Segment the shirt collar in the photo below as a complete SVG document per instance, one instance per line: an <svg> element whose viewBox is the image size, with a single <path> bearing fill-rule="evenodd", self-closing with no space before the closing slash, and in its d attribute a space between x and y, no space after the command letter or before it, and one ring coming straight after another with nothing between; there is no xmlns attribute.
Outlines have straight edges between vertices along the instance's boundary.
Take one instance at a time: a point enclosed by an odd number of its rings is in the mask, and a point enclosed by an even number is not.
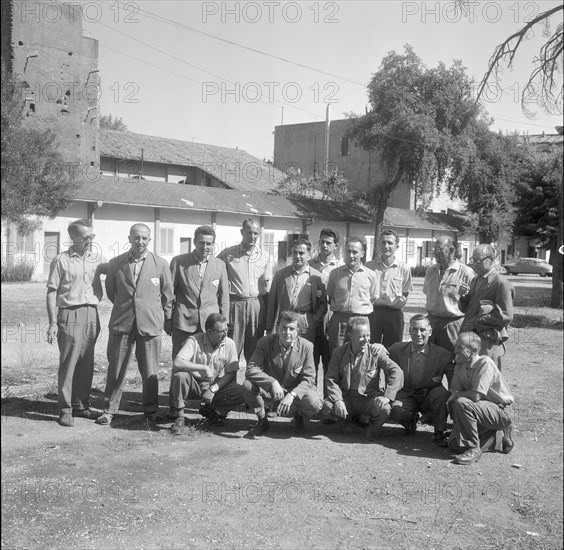
<svg viewBox="0 0 564 550"><path fill-rule="evenodd" d="M296 274L300 275L304 273L310 273L310 268L309 263L308 265L304 267L301 271L297 271L293 265L292 266L292 273L296 273Z"/></svg>
<svg viewBox="0 0 564 550"><path fill-rule="evenodd" d="M146 259L147 255L148 255L148 251L147 251L139 258L135 258L133 255L131 251L129 253L129 261L132 262L139 262Z"/></svg>
<svg viewBox="0 0 564 550"><path fill-rule="evenodd" d="M337 265L338 261L338 259L334 256L336 255L331 255L325 262L322 260L320 255L318 255L316 259L316 260L320 265L324 266Z"/></svg>
<svg viewBox="0 0 564 550"><path fill-rule="evenodd" d="M411 353L421 353L425 355L428 355L429 349L430 347L428 343L425 346L421 351L417 351L414 346L412 342L411 345Z"/></svg>
<svg viewBox="0 0 564 550"><path fill-rule="evenodd" d="M71 246L68 251L69 256L72 257L88 258L92 257L90 251L86 250L83 255L79 254L76 250L74 246Z"/></svg>

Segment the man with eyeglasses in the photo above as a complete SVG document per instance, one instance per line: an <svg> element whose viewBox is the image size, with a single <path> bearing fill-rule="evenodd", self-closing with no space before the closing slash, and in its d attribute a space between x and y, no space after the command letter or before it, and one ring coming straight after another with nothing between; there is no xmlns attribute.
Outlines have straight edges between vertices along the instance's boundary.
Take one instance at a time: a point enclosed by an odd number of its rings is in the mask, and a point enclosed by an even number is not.
<svg viewBox="0 0 564 550"><path fill-rule="evenodd" d="M176 419L171 433L181 435L185 428L185 415L184 410L187 399L200 399L200 414L207 418L206 425L222 424L229 411L244 402L240 386L236 381L239 364L236 346L233 340L227 337L229 327L225 314L213 313L208 316L205 325L205 332L191 335L176 356L174 360L169 396L170 404L169 417Z"/></svg>
<svg viewBox="0 0 564 550"><path fill-rule="evenodd" d="M505 351L504 343L508 337L507 328L513 319L514 312L513 303L515 293L513 285L495 269L495 252L492 246L487 244L483 244L476 247L473 253L471 264L477 276L473 279L469 286L461 284L459 291L461 297L459 304L460 310L465 314L460 333L472 331L480 337L482 345L479 354L488 356L494 361L501 371L501 359Z"/></svg>
<svg viewBox="0 0 564 550"><path fill-rule="evenodd" d="M94 370L94 349L100 330L97 306L103 295L100 277L102 266L106 261L90 249L95 236L90 221L81 218L69 224L68 231L72 244L68 250L57 255L52 261L48 280L46 304L49 321L46 340L51 344L57 339L60 354L58 374L58 395L59 425L71 428L74 424L74 417L94 419L94 414L90 409L90 394Z"/></svg>

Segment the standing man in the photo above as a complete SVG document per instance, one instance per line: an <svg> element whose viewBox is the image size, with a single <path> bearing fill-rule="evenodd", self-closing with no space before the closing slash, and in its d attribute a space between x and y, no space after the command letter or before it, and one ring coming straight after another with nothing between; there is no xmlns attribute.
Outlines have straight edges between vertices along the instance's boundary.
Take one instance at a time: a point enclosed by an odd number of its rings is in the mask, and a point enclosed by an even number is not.
<svg viewBox="0 0 564 550"><path fill-rule="evenodd" d="M317 257L309 262L310 266L321 273L321 279L326 288L328 284L329 276L332 270L344 264L335 256L339 245L339 235L337 231L331 228L323 228L320 233L319 242L319 253ZM324 315L322 322L318 326L317 333L314 342L314 360L317 371L321 360L324 376L328 368L330 357L330 353L329 344L327 336L327 327L330 313L329 312ZM325 396L325 386L324 388L324 398Z"/></svg>
<svg viewBox="0 0 564 550"><path fill-rule="evenodd" d="M373 310L373 303L377 296L377 276L372 270L361 263L364 253L362 242L358 237L350 237L345 244L345 265L333 269L330 274L327 289L332 313L328 326L328 340L331 354L339 346L343 345L348 322L352 317L361 316L368 316Z"/></svg>
<svg viewBox="0 0 564 550"><path fill-rule="evenodd" d="M324 412L348 423L352 420L352 416L365 416L369 418L366 434L367 439L372 440L376 439L391 410L391 405L403 383L403 373L399 366L390 359L386 350L380 345L370 346L370 321L365 317L354 317L349 320L347 326L349 341L335 350L331 358L327 378L327 398L324 403ZM385 388L381 388L381 374L385 377Z"/></svg>
<svg viewBox="0 0 564 550"><path fill-rule="evenodd" d="M271 410L275 405L278 416L294 416L296 434L300 434L305 432L305 418L310 418L320 411L322 403L315 389L315 368L313 362L313 344L298 336L299 314L291 311L282 311L279 316L277 333L266 336L260 339L246 370L246 379L243 385L243 395L248 407L254 411L258 418L257 422L245 436L252 439L268 430L270 426L266 415L265 400L269 402Z"/></svg>
<svg viewBox="0 0 564 550"><path fill-rule="evenodd" d="M243 220L241 232L242 236L241 243L225 249L217 257L226 263L230 292L230 332L229 336L235 341L239 355L243 351L247 362L254 352L258 340L265 330L260 316L264 314L265 303L261 305L260 296L268 292L270 287L270 266L267 255L257 243L262 230L257 221L251 218Z"/></svg>
<svg viewBox="0 0 564 550"><path fill-rule="evenodd" d="M168 416L176 419L172 431L175 435L181 434L185 427L184 409L186 399L201 399L200 413L207 418L210 425L222 422L230 410L244 402L241 391L241 386L235 382L239 366L235 344L231 339L226 337L228 330L227 318L223 314L211 313L205 323L205 332L191 335L175 357L170 387L170 407Z"/></svg>
<svg viewBox="0 0 564 550"><path fill-rule="evenodd" d="M374 304L374 311L370 317L373 342L381 343L388 349L396 342L403 342L404 324L403 308L406 304L409 293L412 289L411 272L409 266L394 257L400 243L397 234L391 230L384 230L381 236L381 258L367 263L367 267L374 270L379 277L379 295Z"/></svg>
<svg viewBox="0 0 564 550"><path fill-rule="evenodd" d="M47 340L51 345L57 339L60 354L58 374L58 395L59 425L71 428L74 424L73 416L95 419L90 409L90 393L93 376L95 344L100 331L100 327L97 306L102 297L102 288L100 278L100 265L106 260L92 253L91 246L94 236L90 222L85 219L79 219L69 224L68 231L72 244L68 250L57 255L51 263L47 289L46 305L49 321Z"/></svg>
<svg viewBox="0 0 564 550"><path fill-rule="evenodd" d="M174 297L170 270L166 261L150 252L148 246L151 240L149 227L141 222L132 226L128 237L131 247L129 251L110 260L105 284L108 297L113 304L109 325L109 334L107 354L109 362L105 392L104 413L95 421L100 425L109 425L113 417L118 411L128 368L134 348L140 374L142 378L142 403L146 418L152 423L162 420L158 412L158 371L161 347L161 334L166 320L171 318L172 301Z"/></svg>
<svg viewBox="0 0 564 550"><path fill-rule="evenodd" d="M172 314L172 319L165 321L165 331L172 336L172 355L174 359L188 338L195 333L203 332L207 318L212 313L229 314L229 287L225 263L213 256L216 235L214 229L209 226L200 226L195 230L194 237L195 248L194 252L180 255L173 258L170 266L172 277L175 299Z"/></svg>
<svg viewBox="0 0 564 550"><path fill-rule="evenodd" d="M429 267L426 272L423 287L423 292L426 296L426 308L432 331L429 341L453 353L455 343L457 339L464 315L459 308L460 296L459 292L460 288L468 287L475 275L474 270L458 262L458 246L455 240L449 236L441 236L435 241L434 250L436 264Z"/></svg>
<svg viewBox="0 0 564 550"><path fill-rule="evenodd" d="M504 343L508 337L507 327L514 318L513 302L515 294L513 285L495 269L495 252L492 246L487 244L483 244L476 247L473 253L472 266L477 275L468 286L462 284L459 290L460 296L460 310L465 313L460 332L473 331L480 336L482 344L479 355L486 355L492 359L501 371L501 359L505 351Z"/></svg>
<svg viewBox="0 0 564 550"><path fill-rule="evenodd" d="M292 265L282 269L274 275L269 295L266 322L266 328L268 332L275 330L276 321L281 311L294 311L299 314L299 332L302 337L313 343L319 327L327 310L327 302L325 286L322 282L321 273L310 267L309 262L312 244L306 239L297 239L292 246Z"/></svg>
<svg viewBox="0 0 564 550"><path fill-rule="evenodd" d="M401 423L408 435L415 433L420 412L431 417L434 428L434 441L439 444L447 440L446 432L447 414L446 403L450 395L449 391L443 386L443 379L445 375L450 387L454 370L451 353L444 349L431 343L432 329L427 317L421 314L416 314L410 320L410 330L411 342L399 342L392 345L390 349L390 358L401 367L404 375L404 383L391 404L391 418Z"/></svg>
<svg viewBox="0 0 564 550"><path fill-rule="evenodd" d="M462 332L455 345L456 365L452 384L450 390L451 394L447 403L453 423L453 428L448 445L453 451L463 451L454 459L457 464L468 465L478 460L482 454L481 446L495 437L498 430L503 430L502 450L506 455L514 448L512 419L506 408L512 404L514 400L503 377L493 360L486 356L480 356L479 351L482 345L480 337L472 332Z"/></svg>

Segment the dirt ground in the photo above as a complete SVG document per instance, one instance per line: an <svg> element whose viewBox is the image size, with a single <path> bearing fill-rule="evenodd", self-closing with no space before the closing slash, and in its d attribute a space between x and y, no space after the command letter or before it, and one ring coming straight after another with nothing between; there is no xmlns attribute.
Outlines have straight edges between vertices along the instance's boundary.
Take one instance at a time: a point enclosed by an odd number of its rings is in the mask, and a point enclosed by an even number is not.
<svg viewBox="0 0 564 550"><path fill-rule="evenodd" d="M252 417L244 412L233 412L224 426L209 433L198 428L197 402L190 409L191 426L184 436L171 436L168 423L153 430L144 422L140 401L140 378L132 364L119 418L110 429L79 418L71 430L56 424L56 390L57 348L44 342L46 319L43 284L2 284L2 547L7 549L48 548L94 549L259 548L393 548L562 549L562 317L541 308L550 294L550 282L532 277L510 277L517 289L517 313L504 362L504 373L517 400L513 409L517 443L512 454L488 453L472 466L456 466L449 451L432 445L432 427L421 425L414 436L406 436L401 425L387 424L379 442L367 443L360 428L350 436L341 435L338 428L311 421L304 437L295 436L289 420L274 419L270 432L253 442L242 437ZM106 300L100 309L104 330L97 345L93 406L101 407L107 362L105 358L109 304ZM165 412L170 371L170 339L165 335L160 390L161 404ZM423 311L422 279L416 279L406 314Z"/></svg>

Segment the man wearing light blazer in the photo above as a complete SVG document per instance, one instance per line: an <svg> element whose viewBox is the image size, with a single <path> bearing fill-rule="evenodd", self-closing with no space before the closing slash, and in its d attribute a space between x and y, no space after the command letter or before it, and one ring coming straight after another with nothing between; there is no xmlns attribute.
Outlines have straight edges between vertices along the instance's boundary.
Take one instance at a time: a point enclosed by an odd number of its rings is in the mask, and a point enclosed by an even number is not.
<svg viewBox="0 0 564 550"><path fill-rule="evenodd" d="M292 245L292 265L282 269L274 275L269 295L267 313L266 328L268 332L276 329L275 322L280 312L291 310L299 314L299 335L313 343L316 335L318 326L322 322L327 309L327 302L325 286L322 282L321 273L309 266L312 245L307 239L298 239Z"/></svg>
<svg viewBox="0 0 564 550"><path fill-rule="evenodd" d="M109 325L109 335L107 353L109 362L105 394L104 413L95 421L100 425L109 425L114 415L118 412L127 371L134 348L142 381L142 403L146 418L152 423L161 419L158 413L158 374L161 346L161 334L165 320L170 319L173 295L172 282L169 267L166 261L150 252L148 248L151 239L149 226L139 223L132 226L128 237L132 249L110 261L105 283L107 295L113 304Z"/></svg>
<svg viewBox="0 0 564 550"><path fill-rule="evenodd" d="M315 368L313 358L313 344L298 335L299 315L292 311L284 311L279 314L277 332L260 339L246 369L246 379L242 386L243 396L249 408L253 410L257 416L258 420L245 436L253 439L270 428L266 412L265 400L271 411L275 410L279 416L294 416L296 434L305 432L305 419L310 418L319 412L322 406L322 402L315 389Z"/></svg>
<svg viewBox="0 0 564 550"><path fill-rule="evenodd" d="M195 248L194 252L180 255L173 258L170 266L172 277L175 300L171 319L165 321L165 331L172 336L172 358L174 359L189 337L196 333L205 332L205 324L208 317L211 313L220 313L229 316L229 285L225 263L213 255L216 235L214 229L209 226L200 226L195 230L194 237Z"/></svg>

